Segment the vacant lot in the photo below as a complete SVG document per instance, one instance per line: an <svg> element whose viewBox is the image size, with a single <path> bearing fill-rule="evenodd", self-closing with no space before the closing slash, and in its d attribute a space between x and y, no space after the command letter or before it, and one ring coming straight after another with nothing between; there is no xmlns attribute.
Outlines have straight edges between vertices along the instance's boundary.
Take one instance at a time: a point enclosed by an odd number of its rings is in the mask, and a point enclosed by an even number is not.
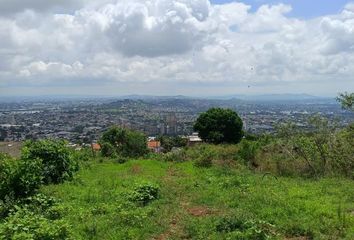
<svg viewBox="0 0 354 240"><path fill-rule="evenodd" d="M21 142L0 142L0 152L8 154L14 157L19 157L20 155L22 144Z"/></svg>
<svg viewBox="0 0 354 240"><path fill-rule="evenodd" d="M318 180L295 178L275 177L271 175L256 174L244 169L233 169L217 166L206 169L194 167L193 162L171 163L154 160L134 160L121 164L110 162L106 160L102 163L93 163L79 172L75 181L59 185L43 187L41 191L61 200L60 208L63 213L63 217L72 227L76 239L270 239L354 239L354 181L338 178L329 178ZM159 185L159 198L146 204L139 204L131 200L137 185Z"/></svg>

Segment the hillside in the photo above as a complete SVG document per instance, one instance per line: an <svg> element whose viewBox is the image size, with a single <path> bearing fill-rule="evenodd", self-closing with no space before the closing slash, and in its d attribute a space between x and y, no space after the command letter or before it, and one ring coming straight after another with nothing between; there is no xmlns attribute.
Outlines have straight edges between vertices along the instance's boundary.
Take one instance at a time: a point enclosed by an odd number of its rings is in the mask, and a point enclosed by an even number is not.
<svg viewBox="0 0 354 240"><path fill-rule="evenodd" d="M275 177L268 175L253 173L240 166L232 169L221 166L215 166L208 169L195 167L192 162L175 163L152 160L131 160L123 164L108 161L92 163L78 173L76 179L72 182L44 187L41 192L60 199L60 206L64 214L63 218L71 225L76 239L270 239L354 239L354 181L335 178L326 178L319 180L310 180L298 178ZM143 205L135 204L130 197L136 185L146 183L159 186L158 199Z"/></svg>
<svg viewBox="0 0 354 240"><path fill-rule="evenodd" d="M212 109L197 119L196 128L207 125L215 131L199 132L200 136L210 142L188 142L185 138L161 136L152 141L158 143L153 148L144 134L134 130L114 126L104 132L95 148L74 149L64 140L46 140L28 141L22 144L21 156L15 158L0 152L0 240L17 239L25 240L100 239L216 239L262 240L275 239L297 240L324 239L354 239L354 125L341 129L333 128L326 119L316 117L309 119L317 131L302 132L291 124L284 124L279 127L277 135L243 135L237 116L230 110ZM216 134L215 121L209 121L211 114L230 114L218 120L228 119L229 126L233 126L231 138L223 128Z"/></svg>

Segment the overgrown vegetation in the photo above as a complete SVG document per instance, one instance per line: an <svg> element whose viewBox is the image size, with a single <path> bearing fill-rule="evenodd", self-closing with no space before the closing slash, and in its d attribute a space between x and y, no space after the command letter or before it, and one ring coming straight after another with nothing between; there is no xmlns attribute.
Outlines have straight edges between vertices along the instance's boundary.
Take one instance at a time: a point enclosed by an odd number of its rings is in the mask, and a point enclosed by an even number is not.
<svg viewBox="0 0 354 240"><path fill-rule="evenodd" d="M314 117L309 120L313 128L312 132L305 132L299 131L289 124L281 126L278 136L272 141L262 147L257 156L255 161L260 170L265 171L270 171L277 174L284 175L315 177L332 176L339 175L354 178L354 130L352 125L344 129L339 129L335 126L331 125L326 119L318 117Z"/></svg>
<svg viewBox="0 0 354 240"><path fill-rule="evenodd" d="M6 155L0 154L0 215L3 219L0 223L0 239L35 239L67 239L71 236L70 225L61 219L61 214L58 209L54 199L41 194L34 195L43 184L58 184L68 180L72 180L74 174L78 169L78 164L72 150L67 147L65 141L45 140L35 142L31 141L25 143L22 151L22 155L20 159L14 159Z"/></svg>
<svg viewBox="0 0 354 240"><path fill-rule="evenodd" d="M187 146L188 142L188 140L179 136L169 137L171 136L158 136L156 140L160 141L161 145L162 148L165 153L167 153L174 149L175 148L182 148Z"/></svg>
<svg viewBox="0 0 354 240"><path fill-rule="evenodd" d="M145 135L139 132L131 130L118 127L112 127L103 134L100 140L100 144L102 148L102 152L103 156L108 157L115 157L119 156L128 157L137 157L142 156L148 152L147 146L146 144L147 140Z"/></svg>

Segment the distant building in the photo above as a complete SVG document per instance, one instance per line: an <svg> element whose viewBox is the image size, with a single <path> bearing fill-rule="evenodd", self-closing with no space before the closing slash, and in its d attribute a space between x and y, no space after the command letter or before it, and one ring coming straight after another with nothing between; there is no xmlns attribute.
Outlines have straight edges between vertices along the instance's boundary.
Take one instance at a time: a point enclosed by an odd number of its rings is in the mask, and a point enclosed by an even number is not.
<svg viewBox="0 0 354 240"><path fill-rule="evenodd" d="M147 145L148 149L152 151L153 152L157 153L161 152L161 142L154 139L150 139L149 141L148 139Z"/></svg>
<svg viewBox="0 0 354 240"><path fill-rule="evenodd" d="M202 143L202 139L199 137L198 133L193 133L192 135L188 136L188 145L190 146L200 143Z"/></svg>
<svg viewBox="0 0 354 240"><path fill-rule="evenodd" d="M177 132L177 118L175 113L167 113L169 114L165 117L166 129L166 134L169 135L175 135Z"/></svg>
<svg viewBox="0 0 354 240"><path fill-rule="evenodd" d="M92 143L91 146L92 150L95 151L100 151L101 149L101 148L100 144L96 143Z"/></svg>

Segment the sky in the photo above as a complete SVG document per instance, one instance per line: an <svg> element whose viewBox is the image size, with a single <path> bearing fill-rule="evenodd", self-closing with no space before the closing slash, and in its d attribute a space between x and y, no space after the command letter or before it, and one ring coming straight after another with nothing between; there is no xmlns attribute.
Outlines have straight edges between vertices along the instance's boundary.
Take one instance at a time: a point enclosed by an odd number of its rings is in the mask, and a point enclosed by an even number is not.
<svg viewBox="0 0 354 240"><path fill-rule="evenodd" d="M354 1L335 0L245 0L241 1L223 0L29 0L0 0L0 96L85 95L114 96L133 94L162 95L215 96L235 94L262 94L305 93L320 96L334 96L341 92L354 92Z"/></svg>
<svg viewBox="0 0 354 240"><path fill-rule="evenodd" d="M271 0L273 1L265 0L246 0L241 2L252 6L252 10L256 11L259 7L265 4L272 4L272 5L281 3L291 5L293 10L287 16L295 17L303 19L307 19L321 16L331 14L336 14L340 13L344 6L351 1L345 0L281 0ZM221 4L228 3L232 2L232 0L213 0L212 3L217 4Z"/></svg>

